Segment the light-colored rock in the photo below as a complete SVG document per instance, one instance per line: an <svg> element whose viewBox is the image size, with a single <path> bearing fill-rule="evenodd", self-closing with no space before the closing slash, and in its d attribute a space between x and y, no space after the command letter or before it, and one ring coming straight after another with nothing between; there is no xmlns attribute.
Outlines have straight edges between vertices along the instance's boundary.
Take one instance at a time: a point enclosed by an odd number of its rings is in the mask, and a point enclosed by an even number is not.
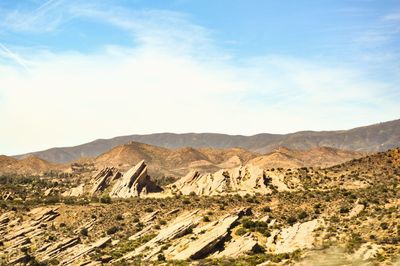
<svg viewBox="0 0 400 266"><path fill-rule="evenodd" d="M236 193L243 194L251 194L258 193L263 194L272 193L268 186L270 181L270 179L262 168L251 165L246 165L227 170L221 170L213 174L201 174L197 171L193 171L188 174L174 183L168 186L171 191L175 193L181 193L184 195L188 195L192 193L209 196L215 195Z"/></svg>
<svg viewBox="0 0 400 266"><path fill-rule="evenodd" d="M80 241L79 237L73 237L75 238L71 238L65 239L53 245L44 251L40 254L38 254L38 258L42 261L49 260L54 258L62 252L80 243Z"/></svg>
<svg viewBox="0 0 400 266"><path fill-rule="evenodd" d="M351 210L349 213L348 217L351 218L353 218L359 215L365 208L366 207L362 204L356 204Z"/></svg>
<svg viewBox="0 0 400 266"><path fill-rule="evenodd" d="M76 187L74 187L68 190L63 193L62 192L62 196L67 197L78 197L83 195L84 193L84 184L81 184Z"/></svg>
<svg viewBox="0 0 400 266"><path fill-rule="evenodd" d="M190 229L196 226L201 221L201 217L197 216L200 210L196 210L189 213L185 213L179 216L159 232L157 236L135 250L124 255L121 259L128 259L137 256L142 253L146 250L150 250L160 246L160 244L180 237L188 233ZM119 260L114 261L117 263Z"/></svg>
<svg viewBox="0 0 400 266"><path fill-rule="evenodd" d="M360 246L360 247L352 256L353 259L359 260L363 260L363 261L372 259L378 254L381 247L379 245L372 243L365 243Z"/></svg>
<svg viewBox="0 0 400 266"><path fill-rule="evenodd" d="M157 210L147 215L142 219L142 223L145 224L147 224L155 220L157 216L157 215L159 212L159 210Z"/></svg>
<svg viewBox="0 0 400 266"><path fill-rule="evenodd" d="M100 239L99 239L95 242L83 247L80 247L74 255L70 256L67 256L69 257L60 264L64 265L74 265L74 262L85 255L88 254L98 248L101 248L105 246L106 244L111 242L111 237L104 237Z"/></svg>
<svg viewBox="0 0 400 266"><path fill-rule="evenodd" d="M122 174L114 168L106 167L93 176L93 183L94 183L90 192L91 195L102 192L109 186L111 182L116 180L120 178Z"/></svg>
<svg viewBox="0 0 400 266"><path fill-rule="evenodd" d="M206 256L211 253L215 252L215 247L229 235L229 232L233 224L240 218L236 213L235 215L228 215L219 220L217 224L210 230L204 233L205 234L198 235L198 239L194 240L187 245L185 249L181 250L173 255L172 259L176 260L197 259L202 258Z"/></svg>
<svg viewBox="0 0 400 266"><path fill-rule="evenodd" d="M260 249L260 246L258 245L258 241L249 233L246 234L225 244L224 250L212 256L216 258L227 257L236 257L248 254L252 252L256 251Z"/></svg>
<svg viewBox="0 0 400 266"><path fill-rule="evenodd" d="M290 227L283 229L280 233L277 239L275 248L274 252L278 254L283 253L289 253L294 251L298 249L312 249L314 246L314 236L313 231L319 227L324 221L316 219L303 223L297 223Z"/></svg>
<svg viewBox="0 0 400 266"><path fill-rule="evenodd" d="M151 181L147 173L147 167L144 161L140 161L137 165L133 167L129 170L120 178L117 181L114 185L110 194L111 197L120 198L126 198L144 195L151 192L159 192L160 188Z"/></svg>

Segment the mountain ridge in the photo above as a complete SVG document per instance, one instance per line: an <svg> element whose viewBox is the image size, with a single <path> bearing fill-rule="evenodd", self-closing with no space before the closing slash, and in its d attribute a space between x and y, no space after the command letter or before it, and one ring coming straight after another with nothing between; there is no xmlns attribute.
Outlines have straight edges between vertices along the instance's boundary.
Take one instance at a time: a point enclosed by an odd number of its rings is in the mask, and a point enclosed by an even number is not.
<svg viewBox="0 0 400 266"><path fill-rule="evenodd" d="M120 136L108 139L99 139L76 146L55 148L13 156L15 158L21 158L32 154L48 161L58 163L65 163L73 161L83 157L95 157L119 145L134 141L166 148L179 148L184 147L203 148L207 147L216 148L244 148L259 153L267 153L280 146L284 146L293 149L297 149L304 150L323 146L346 150L350 150L364 152L374 152L381 151L400 146L400 119L355 128L347 130L325 131L302 131L286 134L279 134L261 133L249 136L239 135L231 135L219 133L157 133L142 135L134 135Z"/></svg>

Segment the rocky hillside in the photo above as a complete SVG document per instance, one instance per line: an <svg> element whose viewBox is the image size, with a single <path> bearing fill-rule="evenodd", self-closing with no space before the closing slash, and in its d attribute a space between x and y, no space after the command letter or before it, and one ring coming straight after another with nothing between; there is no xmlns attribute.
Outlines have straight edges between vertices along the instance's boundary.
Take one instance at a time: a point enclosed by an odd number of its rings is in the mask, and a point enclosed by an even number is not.
<svg viewBox="0 0 400 266"><path fill-rule="evenodd" d="M27 175L42 175L51 171L60 171L65 168L58 164L48 162L33 155L25 157L19 160L6 156L2 155L0 158L0 175L10 174Z"/></svg>
<svg viewBox="0 0 400 266"><path fill-rule="evenodd" d="M175 191L160 198L164 192L153 191L151 181L148 177L146 165L142 162L123 174L114 168L106 168L91 179L84 191L92 193L62 195L82 182L81 176L70 176L66 179L43 177L31 179L16 177L9 181L0 179L0 191L5 194L0 203L0 265L141 265L191 265L195 263L203 265L395 265L399 262L400 244L399 210L400 206L400 149L393 149L388 151L370 155L324 169L303 167L298 169L268 168L260 171L246 166L219 173L187 176L164 189ZM202 193L210 191L218 191L222 188L230 193ZM247 188L249 192L241 196L239 192ZM199 189L199 183L206 189Z"/></svg>
<svg viewBox="0 0 400 266"><path fill-rule="evenodd" d="M251 158L255 158L258 154L242 149L237 148L227 149L216 149L202 148L198 149L187 147L175 149L169 149L136 142L131 142L117 147L97 157L94 162L96 166L100 169L104 167L111 166L124 170L129 168L143 160L149 165L149 171L152 176L158 176L168 175L177 176L185 174L192 169L206 171L221 169L220 166L228 166L235 167L248 162Z"/></svg>
<svg viewBox="0 0 400 266"><path fill-rule="evenodd" d="M301 150L289 149L285 147L279 147L271 152L257 157L250 160L249 163L263 168L289 168L312 167L327 167L339 164L348 161L352 159L359 158L365 155L365 153L342 150L326 147L319 147L306 150Z"/></svg>
<svg viewBox="0 0 400 266"><path fill-rule="evenodd" d="M345 150L350 150L368 152L384 151L390 148L400 146L400 120L392 121L348 130L315 132L316 131L305 131L282 135L278 134L266 134L266 133L249 136L204 133L198 134L194 133L180 134L165 133L145 135L134 135L117 137L110 139L100 139L84 144L72 147L54 148L43 151L30 153L48 161L62 163L73 161L81 157L95 157L119 145L134 141L145 143L166 148L195 147L227 148L238 147L261 153L265 153L270 152L279 146L283 146L293 149L307 150L312 148L325 146ZM19 158L26 156L26 155L15 156Z"/></svg>

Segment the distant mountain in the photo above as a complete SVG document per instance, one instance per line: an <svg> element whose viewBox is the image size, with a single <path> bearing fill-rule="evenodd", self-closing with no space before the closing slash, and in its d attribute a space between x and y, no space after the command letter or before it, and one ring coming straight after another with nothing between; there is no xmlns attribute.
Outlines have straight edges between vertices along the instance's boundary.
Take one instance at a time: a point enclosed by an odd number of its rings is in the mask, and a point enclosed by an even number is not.
<svg viewBox="0 0 400 266"><path fill-rule="evenodd" d="M7 174L31 175L39 175L53 170L61 170L63 169L61 165L56 164L48 162L33 155L27 156L22 159L18 160L14 158L2 155L0 155L0 175Z"/></svg>
<svg viewBox="0 0 400 266"><path fill-rule="evenodd" d="M376 124L368 126L355 128L350 130L332 131L304 131L288 134L270 134L264 133L251 136L232 135L209 133L188 133L184 134L162 133L155 134L122 136L109 139L100 139L84 144L72 147L52 148L47 150L14 156L16 158L21 158L32 154L38 157L52 162L63 163L69 162L84 157L95 157L119 145L134 141L167 148L173 148L190 147L197 148L201 147L224 148L238 147L261 153L268 153L281 146L291 149L307 150L317 147L330 147L339 149L366 152L384 151L391 148L400 146L400 119L388 122Z"/></svg>
<svg viewBox="0 0 400 266"><path fill-rule="evenodd" d="M249 161L249 163L263 168L289 168L312 167L322 167L322 168L340 164L344 162L364 156L365 154L360 152L341 150L333 148L323 147L318 147L307 150L295 150L284 147L280 147L267 154L256 157Z"/></svg>
<svg viewBox="0 0 400 266"><path fill-rule="evenodd" d="M18 159L6 156L0 156L0 173L31 174L35 174L47 172L51 170L71 170L73 165L87 164L92 166L97 169L102 169L106 167L114 167L124 172L141 161L144 160L148 166L149 173L152 177L159 178L164 176L177 177L185 175L192 170L194 170L204 173L217 171L221 169L229 169L247 164L251 164L264 168L295 168L308 166L317 167L326 167L345 162L352 159L359 158L365 154L359 152L339 150L334 148L320 147L307 150L295 150L284 147L280 147L267 154L261 154L240 148L195 148L187 147L171 149L156 146L132 141L125 144L119 145L108 151L96 157L87 157L76 160L71 164L67 163L62 165L50 163L33 155Z"/></svg>
<svg viewBox="0 0 400 266"><path fill-rule="evenodd" d="M227 166L235 167L247 163L250 159L255 158L258 154L239 148L221 149L199 148L189 148L189 147L173 149L169 149L132 141L126 144L120 145L100 155L93 160L98 169L111 166L124 170L127 170L141 161L144 160L148 166L150 175L155 176L160 176L167 175L178 176L186 174L192 169L203 171L214 171Z"/></svg>

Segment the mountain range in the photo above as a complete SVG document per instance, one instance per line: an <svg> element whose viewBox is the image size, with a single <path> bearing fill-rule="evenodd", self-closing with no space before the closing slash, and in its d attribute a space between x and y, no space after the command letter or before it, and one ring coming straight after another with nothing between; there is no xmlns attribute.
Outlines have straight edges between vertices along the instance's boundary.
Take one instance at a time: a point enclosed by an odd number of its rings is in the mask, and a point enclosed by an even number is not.
<svg viewBox="0 0 400 266"><path fill-rule="evenodd" d="M83 157L95 157L120 145L133 141L171 149L186 147L201 148L207 147L212 148L241 148L260 153L266 153L271 152L275 149L282 146L292 149L301 150L306 150L318 147L329 147L344 150L349 150L361 152L371 152L384 151L388 149L400 146L400 119L391 121L347 130L329 131L303 131L287 134L273 134L263 133L250 136L209 133L188 133L182 134L166 133L162 133L143 135L137 135L121 136L109 139L100 139L87 143L71 147L65 147L51 148L46 150L13 156L16 158L23 158L29 155L34 155L42 159L55 163L65 163L73 161Z"/></svg>

